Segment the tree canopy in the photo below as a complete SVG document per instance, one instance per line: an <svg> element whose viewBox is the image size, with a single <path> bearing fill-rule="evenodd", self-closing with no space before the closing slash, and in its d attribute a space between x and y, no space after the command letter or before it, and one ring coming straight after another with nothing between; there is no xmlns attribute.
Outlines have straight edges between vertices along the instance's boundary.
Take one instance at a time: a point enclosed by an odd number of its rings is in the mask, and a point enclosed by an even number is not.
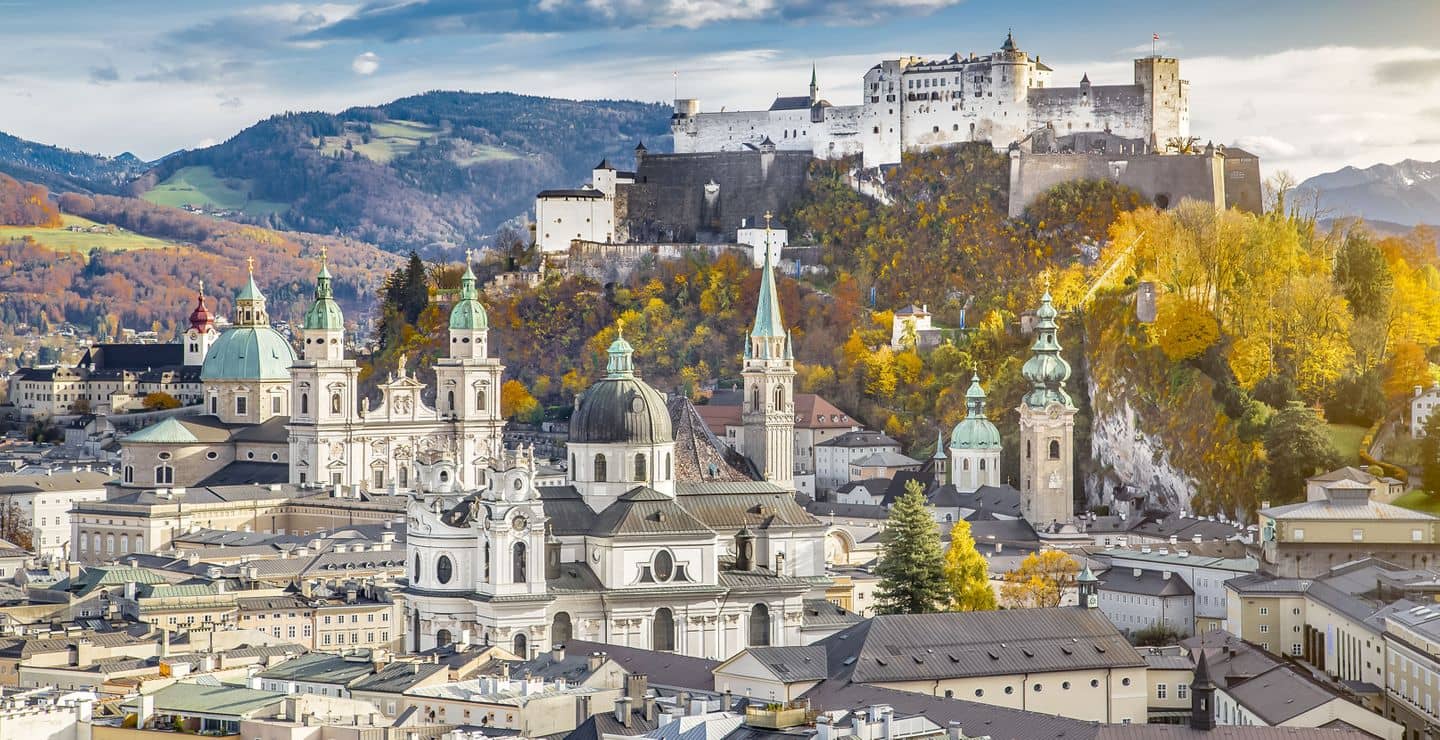
<svg viewBox="0 0 1440 740"><path fill-rule="evenodd" d="M875 592L877 612L883 614L931 613L945 610L952 603L937 526L918 481L911 481L891 509L882 538L882 553L875 571L880 580Z"/></svg>

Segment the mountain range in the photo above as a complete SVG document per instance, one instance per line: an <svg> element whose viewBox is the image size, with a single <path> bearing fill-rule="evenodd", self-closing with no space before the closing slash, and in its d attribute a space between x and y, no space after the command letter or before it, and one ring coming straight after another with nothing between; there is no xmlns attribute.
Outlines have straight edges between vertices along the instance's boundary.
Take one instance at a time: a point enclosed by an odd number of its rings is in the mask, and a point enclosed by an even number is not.
<svg viewBox="0 0 1440 740"><path fill-rule="evenodd" d="M164 205L279 229L347 236L393 251L483 245L499 226L528 212L539 189L579 186L602 158L621 165L633 159L633 149L640 140L658 151L669 150L669 107L660 104L613 100L577 101L511 94L432 91L372 107L357 107L337 113L283 113L258 122L218 145L176 153L156 162L144 162L129 154L107 159L0 135L0 171L63 192L127 194Z"/></svg>
<svg viewBox="0 0 1440 740"><path fill-rule="evenodd" d="M1351 166L1309 178L1296 187L1296 196L1303 198L1313 197L1318 213L1328 218L1358 216L1370 221L1412 226L1420 224L1440 224L1440 162L1424 162L1408 159L1395 164L1378 164L1362 169Z"/></svg>

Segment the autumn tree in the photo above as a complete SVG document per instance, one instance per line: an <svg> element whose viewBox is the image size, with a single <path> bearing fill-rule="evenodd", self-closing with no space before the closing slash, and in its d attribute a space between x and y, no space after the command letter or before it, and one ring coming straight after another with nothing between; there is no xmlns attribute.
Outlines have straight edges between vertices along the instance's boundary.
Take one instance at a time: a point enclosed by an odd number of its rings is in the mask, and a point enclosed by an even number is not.
<svg viewBox="0 0 1440 740"><path fill-rule="evenodd" d="M1384 255L1364 230L1356 226L1347 233L1335 257L1334 279L1342 288L1343 294L1358 318L1379 317L1387 311L1393 284L1393 277Z"/></svg>
<svg viewBox="0 0 1440 740"><path fill-rule="evenodd" d="M1034 552L1026 556L1017 568L1005 574L1001 592L1001 602L1008 608L1038 608L1059 606L1067 589L1073 585L1080 570L1080 565L1076 559L1063 551L1050 549Z"/></svg>
<svg viewBox="0 0 1440 740"><path fill-rule="evenodd" d="M1324 423L1314 410L1300 402L1291 402L1273 417L1265 437L1265 449L1269 461L1270 487L1274 497L1282 502L1296 500L1304 496L1305 480L1319 473L1334 469L1343 464Z"/></svg>
<svg viewBox="0 0 1440 740"><path fill-rule="evenodd" d="M0 503L0 538L26 550L30 550L33 545L33 529L30 517L19 504L14 497L6 497L4 501Z"/></svg>
<svg viewBox="0 0 1440 740"><path fill-rule="evenodd" d="M1162 301L1155 327L1161 349L1173 363L1196 358L1220 339L1219 324L1205 307L1189 300Z"/></svg>
<svg viewBox="0 0 1440 740"><path fill-rule="evenodd" d="M891 509L885 529L881 536L882 550L875 572L880 579L876 589L877 612L883 614L906 614L939 612L949 606L951 599L937 525L927 504L921 484L917 481L910 481Z"/></svg>
<svg viewBox="0 0 1440 740"><path fill-rule="evenodd" d="M996 597L989 580L989 568L986 560L976 547L969 522L961 519L952 526L949 547L945 554L944 574L949 587L949 607L951 611L987 611L996 609Z"/></svg>
<svg viewBox="0 0 1440 740"><path fill-rule="evenodd" d="M142 402L142 406L147 410L165 410L178 408L182 405L180 401L172 395L162 391L154 391L146 395Z"/></svg>
<svg viewBox="0 0 1440 740"><path fill-rule="evenodd" d="M543 411L537 400L519 380L511 379L504 382L501 391L501 413L505 418L523 421L536 421L539 414Z"/></svg>
<svg viewBox="0 0 1440 740"><path fill-rule="evenodd" d="M1423 436L1420 441L1419 448L1420 465L1422 470L1422 487L1432 495L1440 495L1440 413L1432 413L1427 417L1423 427Z"/></svg>

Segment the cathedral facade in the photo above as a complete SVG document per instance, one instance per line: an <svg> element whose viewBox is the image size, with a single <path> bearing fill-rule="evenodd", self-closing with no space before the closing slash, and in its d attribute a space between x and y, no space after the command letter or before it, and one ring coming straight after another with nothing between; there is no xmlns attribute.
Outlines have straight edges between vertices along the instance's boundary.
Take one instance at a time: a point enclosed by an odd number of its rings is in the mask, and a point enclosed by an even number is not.
<svg viewBox="0 0 1440 740"><path fill-rule="evenodd" d="M457 464L441 455L425 457L408 511L410 649L421 650L454 642L499 644L527 656L574 638L721 659L751 645L802 645L806 594L826 584L824 543L826 527L797 505L789 481L793 422L793 359L781 324L773 274L766 263L757 315L746 352L746 389L759 400L747 408L746 431L760 449L754 468L779 471L773 480L754 475L707 428L685 398L669 399L640 378L622 329L608 350L607 375L577 397L568 435L568 467L564 486L535 486L536 462L529 450L503 451L489 458L478 486L461 481Z"/></svg>
<svg viewBox="0 0 1440 740"><path fill-rule="evenodd" d="M1044 130L1050 137L1102 131L1135 142L1140 152L1163 149L1170 140L1189 136L1188 82L1179 78L1179 59L1154 56L1135 59L1132 83L1094 86L1085 75L1073 86L1053 86L1053 69L1019 48L1012 35L1007 37L999 50L985 55L955 53L945 59L929 60L913 56L879 62L863 75L860 105L835 106L822 99L813 72L808 96L781 96L765 111L700 112L697 99L677 99L672 124L676 153L742 151L768 140L781 150L805 151L823 159L862 154L865 167L899 163L903 152L984 140L1003 150Z"/></svg>

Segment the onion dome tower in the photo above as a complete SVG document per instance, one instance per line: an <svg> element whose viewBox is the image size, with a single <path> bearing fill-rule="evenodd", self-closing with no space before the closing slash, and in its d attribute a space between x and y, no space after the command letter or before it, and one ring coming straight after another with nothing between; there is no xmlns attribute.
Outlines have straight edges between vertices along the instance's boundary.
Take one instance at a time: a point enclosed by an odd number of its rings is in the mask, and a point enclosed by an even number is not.
<svg viewBox="0 0 1440 740"><path fill-rule="evenodd" d="M977 373L972 375L972 382L966 394L967 416L955 425L950 437L951 481L960 492L970 492L987 485L999 485L1002 448L1000 433L996 427L986 416L986 395Z"/></svg>
<svg viewBox="0 0 1440 740"><path fill-rule="evenodd" d="M1062 355L1058 337L1057 313L1048 289L1036 314L1035 340L1031 347L1031 355L1022 368L1022 373L1031 386L1019 406L1021 499L1022 515L1037 529L1057 523L1062 524L1072 521L1074 513L1073 439L1075 408L1065 386L1072 370Z"/></svg>

